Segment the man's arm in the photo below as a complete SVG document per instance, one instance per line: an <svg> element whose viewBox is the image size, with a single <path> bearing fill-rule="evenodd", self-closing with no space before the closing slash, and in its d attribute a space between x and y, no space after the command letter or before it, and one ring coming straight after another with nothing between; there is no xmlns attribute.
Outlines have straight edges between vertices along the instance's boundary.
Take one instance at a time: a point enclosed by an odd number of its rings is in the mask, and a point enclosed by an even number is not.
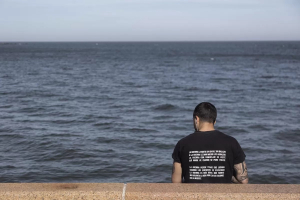
<svg viewBox="0 0 300 200"><path fill-rule="evenodd" d="M234 169L236 173L236 174L235 178L233 175L232 179L233 184L234 183L247 184L249 179L248 176L247 167L245 161L244 162L237 164L234 165Z"/></svg>
<svg viewBox="0 0 300 200"><path fill-rule="evenodd" d="M181 163L175 162L173 163L172 178L172 183L182 183L182 170Z"/></svg>

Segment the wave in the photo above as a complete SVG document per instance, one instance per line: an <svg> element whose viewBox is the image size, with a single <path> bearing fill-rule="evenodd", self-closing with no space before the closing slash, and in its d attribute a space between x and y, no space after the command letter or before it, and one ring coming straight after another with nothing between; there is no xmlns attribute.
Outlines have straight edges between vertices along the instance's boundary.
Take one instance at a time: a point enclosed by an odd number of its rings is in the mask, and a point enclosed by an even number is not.
<svg viewBox="0 0 300 200"><path fill-rule="evenodd" d="M159 149L163 149L172 150L175 146L175 144L165 144L157 142L158 143L152 142L142 142L144 143L139 143L136 145L140 148L145 148L154 149L152 148Z"/></svg>
<svg viewBox="0 0 300 200"><path fill-rule="evenodd" d="M129 132L134 133L158 133L159 131L152 129L138 128L127 128L129 129L125 129L123 130Z"/></svg>
<svg viewBox="0 0 300 200"><path fill-rule="evenodd" d="M176 110L177 108L177 107L171 104L164 104L156 106L152 109L154 110L159 111L167 111Z"/></svg>
<svg viewBox="0 0 300 200"><path fill-rule="evenodd" d="M274 134L276 139L283 141L287 141L292 142L299 143L300 139L300 129L288 129L284 131L275 132L277 133Z"/></svg>
<svg viewBox="0 0 300 200"><path fill-rule="evenodd" d="M105 127L113 125L115 123L107 122L99 122L101 123L96 123L92 125L98 127L107 126Z"/></svg>

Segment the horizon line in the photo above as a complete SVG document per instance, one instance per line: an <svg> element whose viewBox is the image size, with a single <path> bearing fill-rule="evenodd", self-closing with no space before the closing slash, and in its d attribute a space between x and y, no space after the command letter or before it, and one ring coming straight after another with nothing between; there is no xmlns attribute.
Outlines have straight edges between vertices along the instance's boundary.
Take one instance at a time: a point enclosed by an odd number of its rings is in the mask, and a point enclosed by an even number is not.
<svg viewBox="0 0 300 200"><path fill-rule="evenodd" d="M300 42L300 38L299 40L156 40L158 41L152 40L147 40L133 41L121 40L101 41L86 41L82 40L74 41L68 41L64 40L56 41L0 41L0 44L11 43L60 43L58 42L65 43L109 43L127 43L125 42L132 43L146 43L155 42L159 43L170 42Z"/></svg>

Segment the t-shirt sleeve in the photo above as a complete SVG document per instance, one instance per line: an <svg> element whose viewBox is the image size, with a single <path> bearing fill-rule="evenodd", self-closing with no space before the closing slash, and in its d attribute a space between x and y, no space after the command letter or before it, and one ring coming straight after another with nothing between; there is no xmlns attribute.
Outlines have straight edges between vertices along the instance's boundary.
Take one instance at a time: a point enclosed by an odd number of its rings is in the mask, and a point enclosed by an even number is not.
<svg viewBox="0 0 300 200"><path fill-rule="evenodd" d="M234 160L234 164L238 164L243 162L244 160L245 162L245 158L246 156L240 145L236 139L233 146L233 154Z"/></svg>
<svg viewBox="0 0 300 200"><path fill-rule="evenodd" d="M176 162L181 163L180 154L180 142L178 142L175 147L173 152L172 157L175 163Z"/></svg>

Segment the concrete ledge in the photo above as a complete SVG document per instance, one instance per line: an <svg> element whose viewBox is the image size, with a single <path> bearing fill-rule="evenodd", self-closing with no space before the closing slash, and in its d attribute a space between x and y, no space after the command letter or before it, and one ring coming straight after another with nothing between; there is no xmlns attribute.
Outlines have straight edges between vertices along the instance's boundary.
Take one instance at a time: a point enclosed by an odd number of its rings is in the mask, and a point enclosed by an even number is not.
<svg viewBox="0 0 300 200"><path fill-rule="evenodd" d="M141 199L149 200L156 199L175 199L179 200L188 199L229 199L227 200L236 199L273 199L295 199L300 200L300 185L275 185L267 184L269 185L251 184L246 185L226 184L165 184L131 183L127 184L126 195L126 200Z"/></svg>
<svg viewBox="0 0 300 200"><path fill-rule="evenodd" d="M131 200L136 199L143 199L147 200L158 199L212 199L210 200L219 199L281 199L295 199L300 200L300 185L288 185L270 184L266 185L252 184L245 185L223 184L182 184L160 183L131 183L127 184L119 183L0 183L0 200L16 200L14 199L27 200L37 199L46 200L84 199L89 200L91 199L96 200L101 199L105 200L110 199L116 200L121 199Z"/></svg>
<svg viewBox="0 0 300 200"><path fill-rule="evenodd" d="M1 182L0 187L0 200L31 200L35 199L44 200L66 200L73 199L71 200L94 199L99 199L104 200L111 199L113 200L118 199L122 199L123 188L124 184L122 183L10 183L6 184Z"/></svg>

